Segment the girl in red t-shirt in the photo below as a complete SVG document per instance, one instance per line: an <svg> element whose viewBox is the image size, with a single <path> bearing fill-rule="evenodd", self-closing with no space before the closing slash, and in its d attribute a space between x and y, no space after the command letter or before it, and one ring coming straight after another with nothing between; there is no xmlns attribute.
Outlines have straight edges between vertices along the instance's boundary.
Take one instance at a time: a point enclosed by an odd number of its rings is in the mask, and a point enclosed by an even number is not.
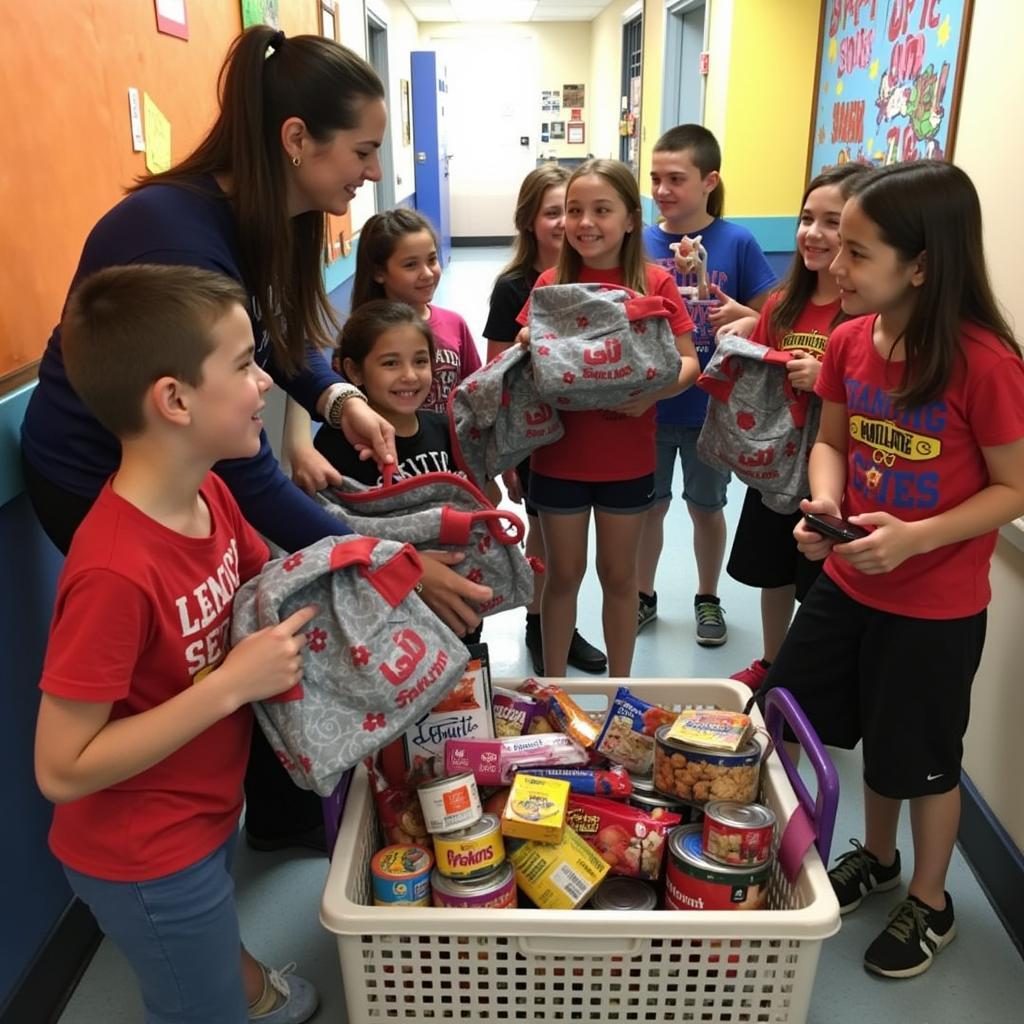
<svg viewBox="0 0 1024 1024"><path fill-rule="evenodd" d="M752 341L796 354L786 368L791 385L800 391L812 392L820 370L820 364L831 329L846 318L840 307L839 287L829 268L839 249L839 220L852 179L868 170L862 164L843 164L826 171L809 182L802 199L793 260L783 286L769 298L750 335ZM783 515L766 507L756 489L748 486L727 566L727 574L741 583L761 589L762 656L731 677L758 690L785 637L797 599L802 600L821 567L800 554L792 531L802 514ZM735 324L725 329L736 334Z"/></svg>
<svg viewBox="0 0 1024 1024"><path fill-rule="evenodd" d="M643 515L654 499L654 403L683 391L695 381L699 366L690 333L693 325L680 300L674 281L666 271L645 262L641 242L642 216L637 182L626 165L610 160L587 160L571 175L566 190L565 237L557 266L540 274L535 287L576 282L624 285L639 293L664 295L676 311L670 321L681 360L680 376L670 387L635 398L616 409L561 413L565 433L561 440L533 454L528 497L538 512L548 558L541 612L545 672L550 676L563 676L576 619L577 596L586 569L590 513L594 510L598 573L603 595L602 618L611 676L629 676L635 640L638 599L636 565ZM528 301L518 321L528 323Z"/></svg>
<svg viewBox="0 0 1024 1024"><path fill-rule="evenodd" d="M897 979L921 974L956 933L952 901L944 886L959 823L962 741L969 717L971 684L981 658L990 590L987 572L999 527L1024 513L1024 361L993 295L985 267L979 197L965 172L948 163L926 160L879 169L856 179L840 220L841 247L833 265L844 312L855 318L833 330L815 389L823 401L819 433L810 458L810 499L801 503L804 513L840 516L870 533L850 542L836 543L801 521L793 531L802 553L826 564L802 604L761 692L782 684L794 692L824 742L851 749L862 740L866 833L829 873L842 913L855 910L866 895L900 885L900 857L895 845L902 800L909 799L915 863L906 898L891 911L889 924L867 949L863 963L872 972Z"/></svg>

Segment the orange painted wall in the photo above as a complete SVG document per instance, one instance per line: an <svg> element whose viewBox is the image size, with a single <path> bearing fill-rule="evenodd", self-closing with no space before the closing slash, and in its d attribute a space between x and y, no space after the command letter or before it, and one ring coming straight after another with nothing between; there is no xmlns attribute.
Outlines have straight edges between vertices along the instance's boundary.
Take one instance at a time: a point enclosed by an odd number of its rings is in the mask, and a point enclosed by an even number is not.
<svg viewBox="0 0 1024 1024"><path fill-rule="evenodd" d="M132 152L127 90L130 85L148 93L172 124L172 158L184 157L207 129L216 112L216 76L229 44L241 28L240 0L187 0L189 41L158 33L153 0L30 0L5 5L3 57L0 61L0 253L0 377L39 358L60 311L85 238L95 221L123 195L124 188L145 171L144 154ZM319 0L279 0L281 26L287 34L317 33Z"/></svg>

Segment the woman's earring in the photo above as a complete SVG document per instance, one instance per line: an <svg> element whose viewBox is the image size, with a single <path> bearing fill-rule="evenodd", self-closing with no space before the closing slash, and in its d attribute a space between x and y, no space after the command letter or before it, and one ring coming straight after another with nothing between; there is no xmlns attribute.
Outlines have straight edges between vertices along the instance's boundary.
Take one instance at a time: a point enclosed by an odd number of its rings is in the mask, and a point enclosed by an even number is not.
<svg viewBox="0 0 1024 1024"><path fill-rule="evenodd" d="M300 166L301 162L301 157L297 154L292 157L291 163L296 167Z"/></svg>

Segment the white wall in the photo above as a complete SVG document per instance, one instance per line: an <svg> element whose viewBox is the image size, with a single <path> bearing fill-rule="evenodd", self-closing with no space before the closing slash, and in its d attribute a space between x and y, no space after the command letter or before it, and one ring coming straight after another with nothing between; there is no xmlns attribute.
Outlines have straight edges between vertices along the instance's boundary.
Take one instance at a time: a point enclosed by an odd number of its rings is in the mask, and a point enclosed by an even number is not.
<svg viewBox="0 0 1024 1024"><path fill-rule="evenodd" d="M1016 4L975 3L953 160L968 172L979 191L984 218L987 266L996 292L1015 325L1019 340L1024 329L1024 296L1019 283L1020 241L1024 234L1024 209L1020 201L1019 167L1022 154L1019 132L1005 130L998 112L1019 109L1024 102L1024 68L1017 52L1017 42L1024 33L1024 7ZM1024 661L1024 552L1001 537L995 553L991 576L993 591L985 652L973 691L971 721L965 744L965 769L1019 849L1024 849L1024 800L1021 796L1020 752L1024 709L1024 689L1021 678ZM1024 537L1014 526L1004 528L1004 535Z"/></svg>

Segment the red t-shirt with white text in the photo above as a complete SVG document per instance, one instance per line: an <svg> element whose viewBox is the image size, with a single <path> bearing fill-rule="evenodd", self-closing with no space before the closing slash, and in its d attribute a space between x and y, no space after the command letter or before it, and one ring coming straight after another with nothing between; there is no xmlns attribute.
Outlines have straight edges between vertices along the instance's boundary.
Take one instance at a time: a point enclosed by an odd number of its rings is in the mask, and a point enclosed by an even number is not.
<svg viewBox="0 0 1024 1024"><path fill-rule="evenodd" d="M199 490L211 517L211 534L204 538L186 537L160 525L114 492L109 481L76 532L60 578L40 688L50 695L76 701L111 703L110 721L150 710L203 679L226 655L233 598L238 587L261 569L269 554L266 544L245 520L223 481L210 473ZM114 881L140 881L164 876L191 865L221 845L238 825L251 730L251 711L247 705L213 725L153 767L108 788L54 808L49 847L61 862L82 873Z"/></svg>
<svg viewBox="0 0 1024 1024"><path fill-rule="evenodd" d="M821 360L824 354L831 331L831 325L840 310L840 299L820 306L807 301L792 326L780 337L773 335L769 323L772 311L778 304L782 296L781 292L775 292L768 297L759 315L758 321L750 337L751 341L783 351L811 353Z"/></svg>
<svg viewBox="0 0 1024 1024"><path fill-rule="evenodd" d="M874 316L867 316L838 325L831 334L815 391L825 400L846 405L849 429L846 485L842 511L844 516L882 510L906 521L923 520L956 507L990 484L982 449L1008 444L1024 436L1024 362L987 330L966 324L961 332L961 357L956 360L950 383L939 398L915 409L895 410L889 396L899 385L905 364L886 361L873 345ZM851 597L867 606L905 616L929 619L949 619L974 615L990 602L989 565L997 534L992 532L910 558L888 573L865 576L839 555L830 554L823 569Z"/></svg>
<svg viewBox="0 0 1024 1024"><path fill-rule="evenodd" d="M629 480L653 473L655 468L655 405L637 418L609 410L559 411L565 433L559 441L536 450L531 457L531 469L543 475L571 480L601 482ZM678 336L693 331L693 323L684 306L673 278L662 268L646 264L646 294L664 296L677 312L669 320L673 335ZM582 266L577 282L622 285L622 269L596 270ZM542 272L533 287L538 288L554 283L555 269ZM528 324L530 303L529 299L516 320L524 326Z"/></svg>

